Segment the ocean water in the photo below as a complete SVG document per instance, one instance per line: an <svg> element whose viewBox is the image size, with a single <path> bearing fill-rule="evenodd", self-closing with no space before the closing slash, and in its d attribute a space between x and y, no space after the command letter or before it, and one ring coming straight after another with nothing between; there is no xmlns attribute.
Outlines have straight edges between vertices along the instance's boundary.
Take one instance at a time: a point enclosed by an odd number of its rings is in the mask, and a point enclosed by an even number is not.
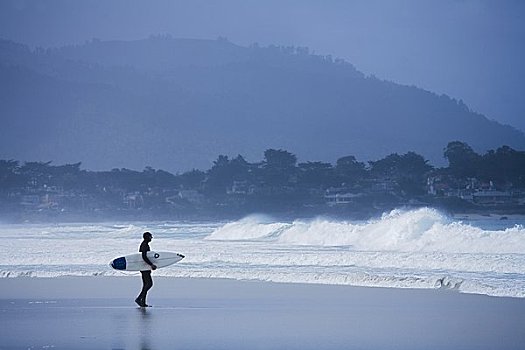
<svg viewBox="0 0 525 350"><path fill-rule="evenodd" d="M159 222L75 224L18 224L0 225L0 278L25 276L36 277L81 276L105 275L110 276L134 275L139 273L121 272L111 269L108 264L113 258L136 252L145 230L153 233L152 250L178 252L187 256L180 263L153 272L158 276L222 278L297 283L313 283L402 288L421 288L448 289L460 292L525 298L525 216L468 216L452 218L434 209L423 208L415 210L395 210L376 219L365 221L344 221L325 218L306 220L284 221L261 215L253 215L234 222Z"/></svg>

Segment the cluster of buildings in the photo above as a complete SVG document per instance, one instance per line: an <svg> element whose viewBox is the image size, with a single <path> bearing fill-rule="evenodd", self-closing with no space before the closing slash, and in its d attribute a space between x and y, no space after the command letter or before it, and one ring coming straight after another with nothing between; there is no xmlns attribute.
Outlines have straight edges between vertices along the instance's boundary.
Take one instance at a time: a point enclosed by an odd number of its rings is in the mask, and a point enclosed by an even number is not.
<svg viewBox="0 0 525 350"><path fill-rule="evenodd" d="M521 207L525 210L525 188L516 188L509 184L503 187L497 187L492 181L484 182L474 178L470 178L465 181L458 181L445 176L432 176L427 179L426 190L424 194L417 196L407 196L397 185L396 181L385 180L379 181L369 188L365 190L345 187L334 188L334 187L329 188L325 191L324 198L326 204L331 207L355 204L363 201L365 197L372 197L380 194L389 195L401 205L429 205L443 199L454 199L471 206L483 208L498 208Z"/></svg>
<svg viewBox="0 0 525 350"><path fill-rule="evenodd" d="M160 210L178 210L213 209L213 205L219 205L204 194L199 189L153 188L130 192L122 189L112 188L100 188L92 193L76 190L65 190L61 187L44 185L19 190L8 194L9 200L25 212L69 212L100 212L116 210L131 211L143 209ZM436 199L456 199L464 203L482 208L492 208L525 207L525 189L518 189L511 186L497 187L491 182L483 182L473 178L461 181L443 176L432 176L427 179L426 191L419 196L410 196L403 192L396 181L386 179L368 184L365 188L354 186L331 187L325 190L310 191L310 202L329 208L362 205L375 205L377 201L389 201L393 205L429 205ZM263 190L246 181L234 181L224 195L223 206L232 206L249 201L256 202L258 194Z"/></svg>
<svg viewBox="0 0 525 350"><path fill-rule="evenodd" d="M453 198L458 198L472 204L482 206L525 206L525 189L521 188L516 188L509 184L497 188L492 181L484 182L474 178L469 178L464 181L452 181L448 178L444 176L436 176L434 177L429 177L427 181L427 191L428 195L436 197Z"/></svg>

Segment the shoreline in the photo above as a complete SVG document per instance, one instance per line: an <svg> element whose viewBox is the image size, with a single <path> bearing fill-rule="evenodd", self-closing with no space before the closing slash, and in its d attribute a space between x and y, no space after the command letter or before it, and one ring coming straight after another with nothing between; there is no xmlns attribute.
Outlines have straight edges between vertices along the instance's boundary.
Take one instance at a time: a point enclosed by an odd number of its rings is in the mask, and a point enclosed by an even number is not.
<svg viewBox="0 0 525 350"><path fill-rule="evenodd" d="M135 306L133 301L141 286L140 277L116 277L95 276L87 277L27 278L0 278L0 319L4 326L0 329L1 349L53 348L58 349L159 349L167 348L200 349L243 349L247 348L290 349L334 349L349 348L372 349L492 349L496 348L522 349L525 338L522 327L525 322L525 299L459 293L447 290L406 289L306 284L296 284L238 280L154 277L154 285L147 298L152 308L142 309Z"/></svg>
<svg viewBox="0 0 525 350"><path fill-rule="evenodd" d="M70 296L80 299L88 297L85 293L89 292L96 293L88 298L95 298L122 297L117 291L120 284L130 289L134 284L139 290L141 286L140 273L120 275L76 275L42 276L23 275L17 276L0 276L0 299L62 298ZM513 299L525 301L523 297L503 295L504 296L462 291L458 289L445 287L441 288L426 288L390 286L358 285L331 283L318 283L279 281L252 279L241 279L222 277L185 277L153 275L154 281L163 285L179 284L185 287L185 292L193 284L229 284L236 287L255 285L294 287L301 288L347 288L351 290L379 290L385 293L393 292L420 293L432 295L448 294L503 299ZM157 297L164 298L172 296L164 290L159 290ZM61 286L61 291L55 288L57 284ZM106 290L100 289L106 286ZM16 294L11 290L17 290Z"/></svg>

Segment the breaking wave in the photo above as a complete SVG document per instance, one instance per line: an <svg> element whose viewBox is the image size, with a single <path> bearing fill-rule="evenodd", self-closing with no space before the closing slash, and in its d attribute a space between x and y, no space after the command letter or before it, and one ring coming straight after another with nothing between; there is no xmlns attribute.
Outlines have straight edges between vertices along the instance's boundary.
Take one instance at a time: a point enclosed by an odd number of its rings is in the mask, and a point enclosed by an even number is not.
<svg viewBox="0 0 525 350"><path fill-rule="evenodd" d="M278 236L284 230L290 226L290 224L274 222L272 222L270 218L264 215L252 215L235 222L228 223L214 231L207 239L216 240L249 240L266 237Z"/></svg>
<svg viewBox="0 0 525 350"><path fill-rule="evenodd" d="M452 220L437 210L428 208L407 211L395 210L375 220L360 222L337 221L320 218L310 221L298 220L291 223L273 222L264 217L251 216L236 222L229 223L215 230L207 239L212 240L249 240L274 239L277 243L299 245L326 246L348 246L355 250L366 251L435 252L457 253L518 254L525 254L525 229L519 225L502 230L487 230L465 223Z"/></svg>
<svg viewBox="0 0 525 350"><path fill-rule="evenodd" d="M279 221L267 216L253 215L234 222L147 222L123 223L6 225L0 226L0 278L25 277L96 276L121 276L132 274L110 269L107 263L116 257L136 252L144 230L154 232L152 248L183 253L187 257L179 263L156 271L156 275L169 277L250 279L292 283L313 283L402 288L426 288L452 290L460 292L525 298L525 228L512 223L525 223L525 218L503 221L493 217L481 220L475 218L470 222L455 220L435 209L423 208L415 210L396 210L370 221L346 221L323 218L309 220Z"/></svg>

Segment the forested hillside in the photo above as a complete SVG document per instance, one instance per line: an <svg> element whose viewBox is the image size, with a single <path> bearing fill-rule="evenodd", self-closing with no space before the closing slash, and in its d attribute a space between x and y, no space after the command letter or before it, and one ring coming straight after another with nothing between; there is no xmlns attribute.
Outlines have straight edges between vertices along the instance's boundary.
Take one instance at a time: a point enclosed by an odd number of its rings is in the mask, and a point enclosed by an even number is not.
<svg viewBox="0 0 525 350"><path fill-rule="evenodd" d="M23 45L0 40L0 111L2 126L0 130L0 158L71 163L80 161L91 169L108 169L116 167L141 168L150 166L175 172L208 168L218 154L236 155L240 152L250 161L257 159L261 149L282 148L291 150L301 160L315 160L333 162L344 154L352 154L363 160L377 159L392 153L418 152L438 166L444 164L443 145L452 140L463 140L479 152L504 145L525 150L525 136L521 131L500 124L472 111L459 100L419 89L365 76L347 61L312 54L307 48L238 46L225 39L209 40L174 39L170 37L151 37L135 41L91 41L75 46L32 50Z"/></svg>

